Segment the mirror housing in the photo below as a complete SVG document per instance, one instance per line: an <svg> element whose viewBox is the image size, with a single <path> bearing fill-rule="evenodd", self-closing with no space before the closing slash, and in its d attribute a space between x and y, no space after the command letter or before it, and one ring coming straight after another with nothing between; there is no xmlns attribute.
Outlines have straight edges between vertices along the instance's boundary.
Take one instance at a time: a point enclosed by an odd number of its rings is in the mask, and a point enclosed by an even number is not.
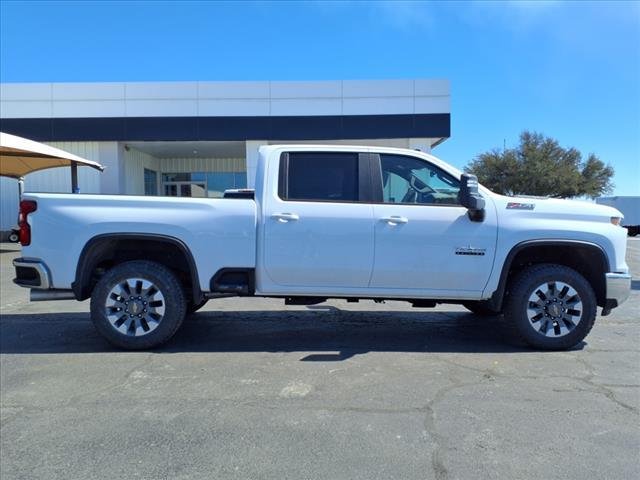
<svg viewBox="0 0 640 480"><path fill-rule="evenodd" d="M468 213L470 220L480 222L484 220L485 206L485 201L478 191L478 181L476 175L466 174L467 173L461 175L461 184L458 196L460 204L468 209Z"/></svg>

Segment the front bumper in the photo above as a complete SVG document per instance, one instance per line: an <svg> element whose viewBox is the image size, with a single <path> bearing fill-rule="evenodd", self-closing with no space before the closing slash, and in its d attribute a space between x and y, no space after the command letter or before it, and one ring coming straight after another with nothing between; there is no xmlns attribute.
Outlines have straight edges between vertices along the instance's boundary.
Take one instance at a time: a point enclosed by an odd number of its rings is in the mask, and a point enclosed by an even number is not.
<svg viewBox="0 0 640 480"><path fill-rule="evenodd" d="M606 281L606 304L603 313L605 315L609 313L612 308L616 308L627 300L630 294L632 278L630 274L616 273L605 273Z"/></svg>

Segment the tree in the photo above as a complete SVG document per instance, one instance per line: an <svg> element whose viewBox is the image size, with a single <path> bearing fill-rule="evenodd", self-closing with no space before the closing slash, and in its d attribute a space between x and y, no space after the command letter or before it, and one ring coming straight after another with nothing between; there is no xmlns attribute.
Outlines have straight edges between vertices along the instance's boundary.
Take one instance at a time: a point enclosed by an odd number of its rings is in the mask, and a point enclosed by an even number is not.
<svg viewBox="0 0 640 480"><path fill-rule="evenodd" d="M476 175L480 183L497 193L508 195L529 195L563 197L587 196L593 198L611 192L613 186L612 179L614 172L612 165L606 165L595 154L589 154L585 162L582 158L582 154L574 148L564 148L559 145L558 141L534 132L524 131L520 136L520 143L516 148L501 150L496 149L479 155L465 167L465 171Z"/></svg>

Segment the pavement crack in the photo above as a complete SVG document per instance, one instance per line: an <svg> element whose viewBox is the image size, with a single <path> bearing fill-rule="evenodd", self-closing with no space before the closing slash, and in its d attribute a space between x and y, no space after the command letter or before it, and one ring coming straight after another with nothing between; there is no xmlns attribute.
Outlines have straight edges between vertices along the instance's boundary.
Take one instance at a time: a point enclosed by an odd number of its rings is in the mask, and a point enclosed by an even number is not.
<svg viewBox="0 0 640 480"><path fill-rule="evenodd" d="M154 353L148 353L142 361L133 367L124 375L123 380L114 384L91 390L82 393L71 397L64 402L61 406L67 406L89 396L96 395L100 395L106 392L108 392L124 386L130 381L133 373L149 365L154 357Z"/></svg>
<svg viewBox="0 0 640 480"><path fill-rule="evenodd" d="M449 471L445 464L443 457L443 452L447 447L445 446L446 440L445 436L439 432L436 426L437 415L434 406L443 400L445 396L454 390L470 386L479 385L488 378L484 375L475 381L467 382L456 381L451 385L444 386L437 390L433 398L421 409L425 412L424 421L424 427L434 441L434 446L431 458L431 464L436 480L445 480L449 478Z"/></svg>
<svg viewBox="0 0 640 480"><path fill-rule="evenodd" d="M609 400L619 406L637 415L639 414L637 407L628 404L616 398L615 393L608 385L596 383L592 380L596 377L595 371L595 367L589 363L586 359L579 356L575 356L574 359L585 367L587 374L583 377L571 377L585 384L592 388L592 392L603 395Z"/></svg>

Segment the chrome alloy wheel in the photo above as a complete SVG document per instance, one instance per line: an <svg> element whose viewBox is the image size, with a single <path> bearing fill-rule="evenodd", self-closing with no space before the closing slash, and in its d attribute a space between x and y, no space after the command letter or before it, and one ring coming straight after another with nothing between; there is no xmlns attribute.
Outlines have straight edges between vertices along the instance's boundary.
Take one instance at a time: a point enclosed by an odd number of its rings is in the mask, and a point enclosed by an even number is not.
<svg viewBox="0 0 640 480"><path fill-rule="evenodd" d="M148 280L140 278L129 278L118 283L110 291L105 304L107 318L114 329L123 334L131 336L142 336L148 334L158 327L165 313L165 299L158 287Z"/></svg>
<svg viewBox="0 0 640 480"><path fill-rule="evenodd" d="M557 281L544 283L535 288L529 298L527 309L527 315L530 325L541 335L557 338L566 335L575 329L582 317L583 307L581 299L577 291L567 283Z"/></svg>

